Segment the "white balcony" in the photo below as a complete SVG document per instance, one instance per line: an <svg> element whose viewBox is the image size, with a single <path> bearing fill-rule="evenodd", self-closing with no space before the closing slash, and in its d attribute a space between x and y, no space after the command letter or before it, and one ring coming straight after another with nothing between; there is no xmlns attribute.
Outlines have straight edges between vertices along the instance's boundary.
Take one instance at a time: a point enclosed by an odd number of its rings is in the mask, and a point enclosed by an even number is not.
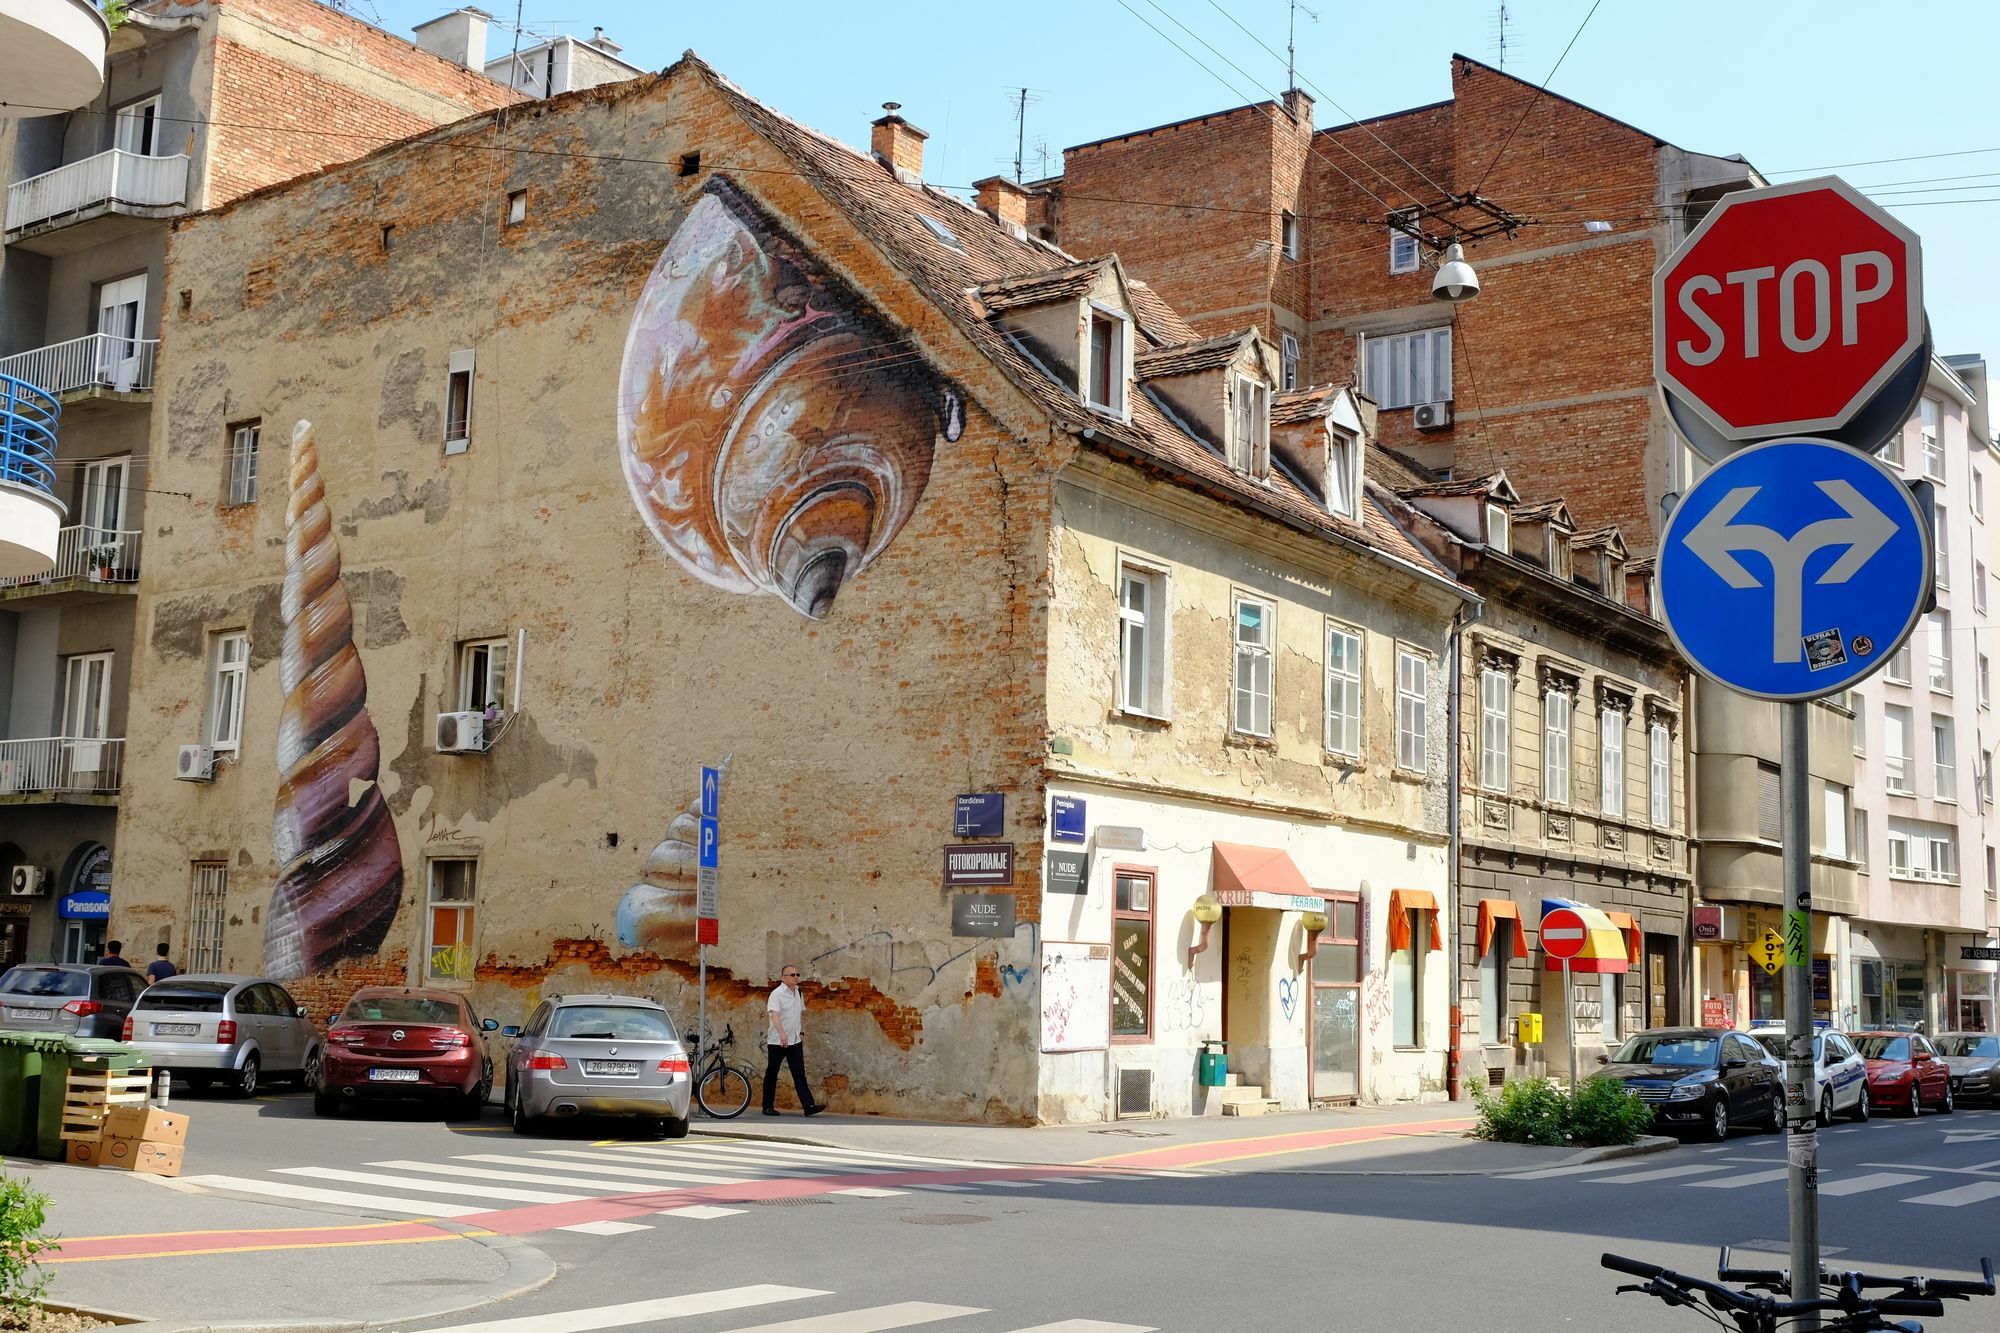
<svg viewBox="0 0 2000 1333"><path fill-rule="evenodd" d="M6 87L8 104L0 113L4 117L32 117L72 110L93 100L102 89L109 34L109 24L95 6L84 0L0 0L0 49L7 53Z"/></svg>
<svg viewBox="0 0 2000 1333"><path fill-rule="evenodd" d="M93 334L0 359L0 372L29 382L58 397L93 391L142 394L152 392L158 340L132 339L106 334Z"/></svg>
<svg viewBox="0 0 2000 1333"><path fill-rule="evenodd" d="M187 204L188 155L154 157L113 149L9 185L5 234L8 242L39 253L56 254L82 248L145 225L143 219L170 216ZM85 236L83 225L109 217L119 224L91 228Z"/></svg>
<svg viewBox="0 0 2000 1333"><path fill-rule="evenodd" d="M0 741L0 799L39 798L58 799L65 796L116 796L122 776L123 738L50 737Z"/></svg>
<svg viewBox="0 0 2000 1333"><path fill-rule="evenodd" d="M48 572L0 579L0 590L48 585L70 580L122 586L103 590L131 592L135 589L139 571L139 557L142 534L140 530L111 530L80 525L61 528L58 535L54 565Z"/></svg>

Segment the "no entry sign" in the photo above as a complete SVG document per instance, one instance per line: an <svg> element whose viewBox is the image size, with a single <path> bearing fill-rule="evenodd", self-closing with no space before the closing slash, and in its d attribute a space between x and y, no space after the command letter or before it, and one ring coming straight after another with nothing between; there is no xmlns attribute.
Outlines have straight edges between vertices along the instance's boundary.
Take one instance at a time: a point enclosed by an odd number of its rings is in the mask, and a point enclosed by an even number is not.
<svg viewBox="0 0 2000 1333"><path fill-rule="evenodd" d="M1546 914L1542 919L1539 933L1543 950L1551 958L1559 960L1574 959L1584 951L1589 939L1589 928L1583 917L1572 909L1559 908Z"/></svg>
<svg viewBox="0 0 2000 1333"><path fill-rule="evenodd" d="M1787 434L1835 436L1893 383L1925 345L1920 246L1916 235L1842 181L1830 177L1726 195L1655 274L1655 372L1680 422L1691 412L1699 425L1688 433L1699 448L1701 427L1737 444ZM1890 418L1899 426L1911 404L1902 403ZM1871 450L1880 440L1848 440Z"/></svg>

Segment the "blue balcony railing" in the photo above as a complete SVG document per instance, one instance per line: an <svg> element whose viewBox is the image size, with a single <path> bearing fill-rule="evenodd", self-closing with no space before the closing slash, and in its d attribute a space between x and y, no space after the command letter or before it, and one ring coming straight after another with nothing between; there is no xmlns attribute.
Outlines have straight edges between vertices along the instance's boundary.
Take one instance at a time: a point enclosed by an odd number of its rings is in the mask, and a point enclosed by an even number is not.
<svg viewBox="0 0 2000 1333"><path fill-rule="evenodd" d="M54 460L60 405L55 397L27 381L0 373L0 481L10 482L53 495L55 484Z"/></svg>

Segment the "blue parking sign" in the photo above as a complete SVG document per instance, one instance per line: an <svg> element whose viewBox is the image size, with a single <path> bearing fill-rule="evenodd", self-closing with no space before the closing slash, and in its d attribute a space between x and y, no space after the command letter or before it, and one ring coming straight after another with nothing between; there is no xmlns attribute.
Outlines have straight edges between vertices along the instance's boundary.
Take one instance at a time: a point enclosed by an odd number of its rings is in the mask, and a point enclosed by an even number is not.
<svg viewBox="0 0 2000 1333"><path fill-rule="evenodd" d="M1853 448L1820 440L1797 438L1764 442L1733 454L1702 477L1674 510L1659 548L1657 575L1663 614L1676 645L1702 675L1754 697L1785 701L1809 700L1840 692L1877 669L1902 645L1916 624L1932 588L1932 541L1925 515L1909 489L1889 467Z"/></svg>

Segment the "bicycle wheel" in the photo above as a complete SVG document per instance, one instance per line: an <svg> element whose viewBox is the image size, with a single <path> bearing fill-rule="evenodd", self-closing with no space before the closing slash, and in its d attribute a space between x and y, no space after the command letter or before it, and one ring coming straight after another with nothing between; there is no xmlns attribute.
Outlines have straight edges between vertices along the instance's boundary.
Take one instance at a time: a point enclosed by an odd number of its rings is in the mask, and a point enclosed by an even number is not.
<svg viewBox="0 0 2000 1333"><path fill-rule="evenodd" d="M697 1098L702 1108L709 1116L719 1119L730 1119L741 1115L747 1107L752 1092L749 1078L741 1071L718 1063L705 1071L703 1079L697 1090Z"/></svg>

